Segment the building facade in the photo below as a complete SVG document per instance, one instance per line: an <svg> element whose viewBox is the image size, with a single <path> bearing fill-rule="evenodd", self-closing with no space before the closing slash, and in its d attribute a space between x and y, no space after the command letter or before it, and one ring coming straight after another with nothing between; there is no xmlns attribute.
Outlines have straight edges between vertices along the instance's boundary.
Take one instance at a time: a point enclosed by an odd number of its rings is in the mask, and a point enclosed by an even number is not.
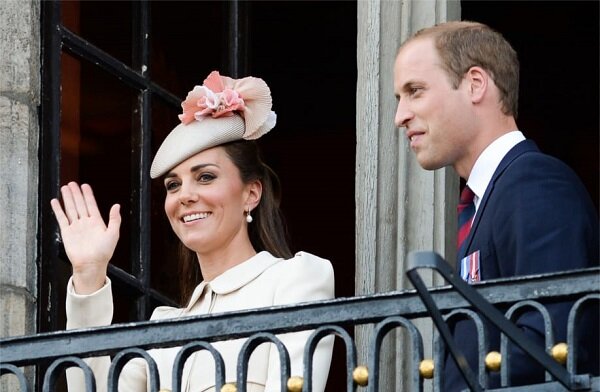
<svg viewBox="0 0 600 392"><path fill-rule="evenodd" d="M327 157L335 158L337 145L348 159L344 168L335 167L336 176L353 177L353 181L340 180L351 192L333 197L350 201L341 212L331 214L350 232L352 245L334 265L338 279L336 290L342 296L363 295L411 288L404 275L407 253L413 250L434 250L450 261L455 258L455 212L460 181L451 169L424 171L418 166L406 142L393 123L396 102L393 97L392 68L396 51L401 42L419 29L443 21L461 19L461 2L453 0L419 1L361 1L350 3L355 12L354 31L345 31L355 48L355 63L348 62L349 76L336 82L352 87L355 115L348 119L353 127L321 134L309 133L314 144L326 139L326 149L315 159L323 165ZM80 38L94 43L84 24L83 10L63 8L60 23L68 29L57 48L62 54L62 79L52 80L49 4L33 0L6 0L0 3L0 211L0 219L4 224L0 232L0 337L15 336L60 329L60 292L68 275L68 265L49 263L61 258L56 228L48 214L50 194L56 195L70 159L68 148L59 138L67 139L69 117L75 115L78 124L83 124L85 106L72 110L65 98L83 95L86 80L84 65L71 65L72 57L89 62L96 52L77 46ZM144 109L162 100L171 115L179 97L189 86L170 85L152 77L161 72L168 76L168 58L150 60L156 72L151 76L142 49L133 43L123 51L142 51L138 60L123 60L129 71L117 75L120 80L130 78L127 87L138 86L126 108L140 114L133 126L142 136L132 138L132 145L142 140L146 132L151 132L148 118L156 125L162 125L159 108L151 117L144 117ZM141 237L130 238L125 254L141 260L139 266L117 267L142 281L138 300L127 305L122 315L143 319L155 303L174 298L172 293L163 293L159 284L142 273L152 266L145 264L152 250L152 235L141 230ZM234 44L249 31L260 37L261 15L255 8L252 14L240 1L240 9L224 9L223 23L238 27L225 29L230 32L221 63L240 58L248 61L230 61L232 75L254 70L259 61L244 51L254 48L251 43ZM155 205L142 194L155 191L142 174L154 147L150 141L147 146L133 152L137 173L128 173L126 181L132 189L140 185L142 192L132 196L130 227L132 231L145 226ZM389 337L382 355L381 384L391 391L403 389L407 381L402 373L404 336L399 333ZM355 333L360 363L366 352L368 327L357 327ZM290 209L308 210L321 199L305 202L299 197L293 200ZM113 57L119 62L119 51L112 57L112 52L98 60L110 74ZM136 21L144 21L145 16L131 11L132 31L145 31ZM431 323L424 321L418 325L424 336L434 336ZM333 260L338 251L323 244L322 252ZM7 391L16 388L5 376L0 385ZM159 96L154 102L144 101L144 90ZM343 17L333 8L329 17L332 24ZM57 87L64 92L57 103L50 90ZM302 239L298 243L320 249L321 244ZM155 25L160 23L160 11L155 10L151 19ZM311 71L318 79L321 64L317 62ZM433 273L427 284L443 284ZM81 162L74 176L85 179ZM293 144L297 141L293 135L278 142ZM82 141L87 131L80 129L75 132ZM285 182L286 165L283 161L280 174ZM325 46L335 52L335 38ZM431 339L425 342L425 352L431 352ZM98 122L99 126L113 127L113 122ZM68 21L73 12L79 12L80 18ZM279 18L280 10L266 17ZM84 154L82 146L78 153L80 162ZM326 76L332 79L337 75L333 71ZM323 11L314 4L312 12ZM349 267L353 273L341 273ZM158 138L163 130L152 134ZM296 177L290 182L303 182ZM302 228L309 223L297 223Z"/></svg>

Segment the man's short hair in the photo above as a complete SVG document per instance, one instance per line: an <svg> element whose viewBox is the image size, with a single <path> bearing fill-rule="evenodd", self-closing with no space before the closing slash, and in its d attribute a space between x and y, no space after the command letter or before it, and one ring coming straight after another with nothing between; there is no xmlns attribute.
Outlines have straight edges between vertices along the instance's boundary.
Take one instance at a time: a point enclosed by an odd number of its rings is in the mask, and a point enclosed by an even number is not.
<svg viewBox="0 0 600 392"><path fill-rule="evenodd" d="M502 35L484 24L466 21L445 22L428 28L421 29L403 44L421 38L432 38L447 73L454 88L458 88L466 72L473 66L478 66L488 72L499 90L501 107L504 114L517 117L518 107L519 81L519 62L516 52Z"/></svg>

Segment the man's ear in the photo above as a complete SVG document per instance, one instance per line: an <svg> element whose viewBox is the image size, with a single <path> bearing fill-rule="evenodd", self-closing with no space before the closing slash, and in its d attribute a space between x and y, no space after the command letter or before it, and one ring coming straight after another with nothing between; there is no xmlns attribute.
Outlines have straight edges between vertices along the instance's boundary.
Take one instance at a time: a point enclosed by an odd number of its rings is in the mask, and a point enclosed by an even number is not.
<svg viewBox="0 0 600 392"><path fill-rule="evenodd" d="M471 99L472 103L480 103L483 99L488 91L490 79L490 75L482 68L478 66L474 66L469 69L465 75L465 80L468 84L469 92Z"/></svg>
<svg viewBox="0 0 600 392"><path fill-rule="evenodd" d="M246 185L248 194L247 193L246 204L250 209L255 209L259 203L261 199L262 195L262 184L260 180L256 180Z"/></svg>

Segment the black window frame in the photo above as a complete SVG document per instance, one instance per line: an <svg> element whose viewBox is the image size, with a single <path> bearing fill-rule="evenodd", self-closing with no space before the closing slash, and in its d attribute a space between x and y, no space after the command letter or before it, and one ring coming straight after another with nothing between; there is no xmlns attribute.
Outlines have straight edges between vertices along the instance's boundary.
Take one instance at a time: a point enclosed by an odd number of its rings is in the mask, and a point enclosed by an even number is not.
<svg viewBox="0 0 600 392"><path fill-rule="evenodd" d="M100 68L128 87L138 91L137 115L133 114L136 125L131 136L133 154L131 174L132 221L129 229L133 229L130 253L131 257L131 273L109 264L108 275L125 287L136 297L132 319L143 320L149 317L154 303L176 305L173 301L150 286L151 263L150 248L150 179L147 174L151 163L152 111L151 104L153 97L158 97L178 111L182 100L153 81L150 57L151 37L151 2L147 0L130 1L132 8L132 62L130 66L115 58L73 32L62 24L61 1L42 1L42 96L40 122L40 159L38 257L38 333L63 329L57 312L64 304L59 303L59 292L64 291L55 268L56 263L68 263L60 238L58 225L49 204L49 200L59 195L61 151L60 135L61 89L61 54L66 53ZM223 64L232 77L237 77L247 69L247 6L237 0L229 3L225 14L227 44L223 54Z"/></svg>

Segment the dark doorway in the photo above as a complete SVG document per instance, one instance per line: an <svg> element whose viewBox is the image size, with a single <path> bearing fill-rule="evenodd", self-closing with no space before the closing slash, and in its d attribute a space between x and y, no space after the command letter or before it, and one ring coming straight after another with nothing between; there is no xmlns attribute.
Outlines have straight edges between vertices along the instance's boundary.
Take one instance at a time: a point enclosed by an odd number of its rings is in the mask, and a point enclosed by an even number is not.
<svg viewBox="0 0 600 392"><path fill-rule="evenodd" d="M278 116L278 124L272 135L262 141L264 155L281 179L283 191L282 207L288 223L293 250L304 250L331 260L335 271L335 290L337 298L353 296L355 279L354 234L355 230L354 185L356 133L355 123L356 87L356 3L347 1L333 2L271 2L251 3L251 16L249 24L248 68L268 81L272 89L274 108ZM341 340L337 338L326 391L332 392L342 390L346 379L345 350Z"/></svg>
<svg viewBox="0 0 600 392"><path fill-rule="evenodd" d="M501 32L513 46L518 53L521 66L518 126L528 138L533 139L543 151L564 161L580 176L598 210L599 160L599 3L595 1L461 1L462 19L482 22Z"/></svg>

